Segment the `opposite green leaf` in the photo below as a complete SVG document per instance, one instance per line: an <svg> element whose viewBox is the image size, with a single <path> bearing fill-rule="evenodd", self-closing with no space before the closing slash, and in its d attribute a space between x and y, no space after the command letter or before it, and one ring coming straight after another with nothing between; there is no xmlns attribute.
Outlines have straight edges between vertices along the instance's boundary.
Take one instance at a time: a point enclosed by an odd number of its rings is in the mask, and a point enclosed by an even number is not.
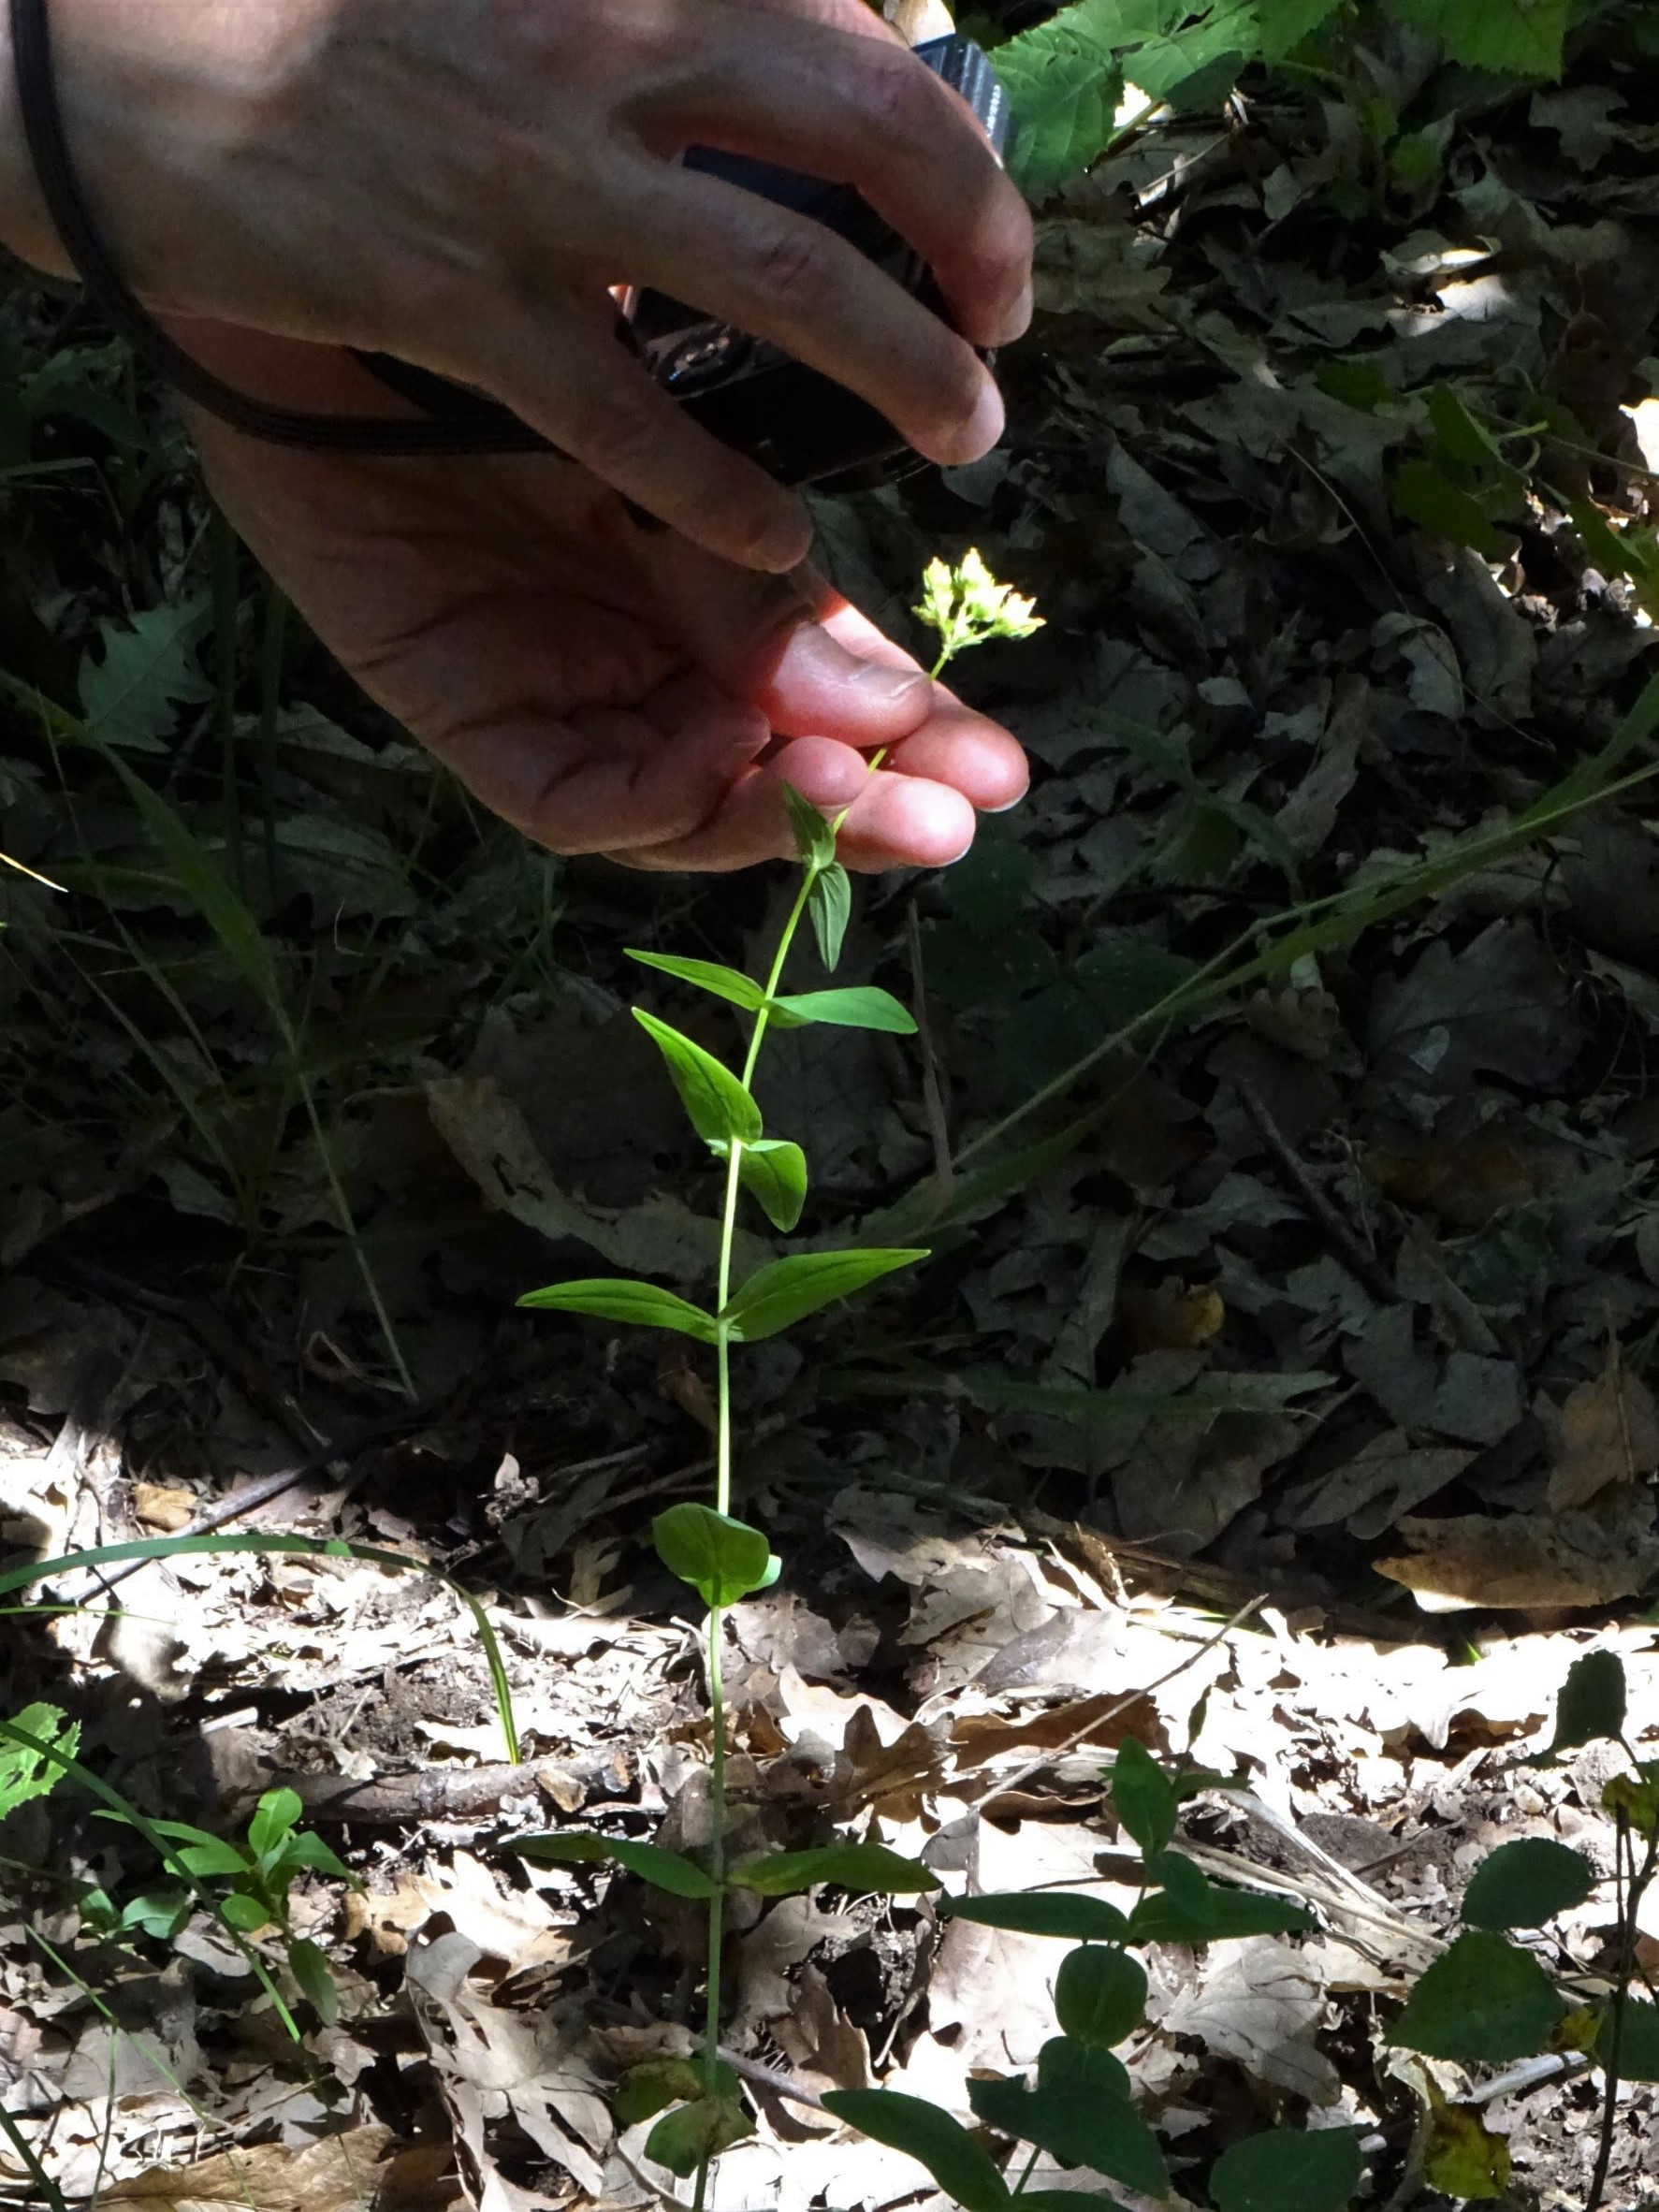
<svg viewBox="0 0 1659 2212"><path fill-rule="evenodd" d="M1105 2049L1124 2040L1142 2021L1147 1995L1147 1979L1139 1962L1121 1949L1091 1945L1070 1952L1061 1963L1055 1986L1055 2014L1066 2036L1092 2047Z"/></svg>
<svg viewBox="0 0 1659 2212"><path fill-rule="evenodd" d="M685 2104L660 2120L646 2140L646 2156L683 2179L690 2179L706 2161L752 2133L752 2127L736 2098L718 2095Z"/></svg>
<svg viewBox="0 0 1659 2212"><path fill-rule="evenodd" d="M896 1034L914 1034L917 1026L911 1014L892 994L874 986L857 986L780 997L772 1003L801 1022L831 1025Z"/></svg>
<svg viewBox="0 0 1659 2212"><path fill-rule="evenodd" d="M777 1579L766 1536L752 1527L701 1504L684 1503L666 1509L652 1523L653 1543L660 1558L677 1578L693 1587L710 1607L732 1605Z"/></svg>
<svg viewBox="0 0 1659 2212"><path fill-rule="evenodd" d="M823 867L813 882L808 899L808 913L823 966L832 972L837 964L851 911L851 893L850 876L838 861Z"/></svg>
<svg viewBox="0 0 1659 2212"><path fill-rule="evenodd" d="M1363 2174L1357 2132L1350 2129L1339 2128L1307 2132L1284 2129L1250 2137L1226 2150L1212 2167L1208 2188L1220 2212L1342 2212L1355 2195Z"/></svg>
<svg viewBox="0 0 1659 2212"><path fill-rule="evenodd" d="M290 1942L287 1948L288 1962L302 1993L311 2003L325 2025L334 2025L340 2011L339 1994L326 1956L317 1944L308 1939L298 1938Z"/></svg>
<svg viewBox="0 0 1659 2212"><path fill-rule="evenodd" d="M1540 1928L1558 1913L1584 1900L1596 1884L1594 1870L1582 1854L1548 1839L1533 1837L1500 1845L1477 1869L1465 1891L1461 1914L1466 1926L1478 1928Z"/></svg>
<svg viewBox="0 0 1659 2212"><path fill-rule="evenodd" d="M764 1266L743 1284L717 1318L740 1341L754 1342L776 1333L826 1305L847 1296L876 1279L928 1257L924 1249L878 1250L854 1248L837 1252L798 1255Z"/></svg>
<svg viewBox="0 0 1659 2212"><path fill-rule="evenodd" d="M637 962L691 983L745 1010L755 1011L764 1000L764 987L738 971L721 964L691 958L664 955L630 947L628 956Z"/></svg>
<svg viewBox="0 0 1659 2212"><path fill-rule="evenodd" d="M1111 1798L1119 1823L1149 1858L1164 1852L1176 1833L1178 1806L1174 1787L1143 1744L1129 1737L1119 1745L1111 1774Z"/></svg>
<svg viewBox="0 0 1659 2212"><path fill-rule="evenodd" d="M1618 2040L1619 2074L1621 2080L1630 2082L1659 2082L1659 2007L1643 2000L1626 1999ZM1613 2049L1613 2013L1610 2004L1604 2016L1595 2048L1596 2059L1605 2067L1608 2064Z"/></svg>
<svg viewBox="0 0 1659 2212"><path fill-rule="evenodd" d="M1439 2058L1499 2064L1545 2051L1564 2008L1561 1994L1536 1959L1493 1932L1469 1931L1460 1935L1446 1953L1424 1972L1390 2031L1389 2041Z"/></svg>
<svg viewBox="0 0 1659 2212"><path fill-rule="evenodd" d="M533 1863L553 1865L614 1863L656 1887L683 1898L706 1900L717 1894L717 1885L700 1867L681 1855L647 1842L601 1837L582 1832L554 1833L512 1838L510 1848Z"/></svg>
<svg viewBox="0 0 1659 2212"><path fill-rule="evenodd" d="M1617 1652L1594 1651L1576 1660L1570 1667L1558 1700L1556 1725L1550 1750L1551 1754L1601 1739L1617 1739L1624 1730L1627 1700L1624 1668Z"/></svg>
<svg viewBox="0 0 1659 2212"><path fill-rule="evenodd" d="M830 822L794 788L786 783L783 787L785 803L795 841L797 854L804 866L825 868L834 864L836 857L836 833Z"/></svg>
<svg viewBox="0 0 1659 2212"><path fill-rule="evenodd" d="M968 2093L975 2115L1006 2134L1048 2150L1066 2166L1086 2166L1147 2195L1166 2195L1170 2179L1157 2136L1131 2104L1128 2074L1108 2051L1088 2048L1067 2038L1054 2038L1042 2049L1035 2091L1019 2081L970 2081Z"/></svg>
<svg viewBox="0 0 1659 2212"><path fill-rule="evenodd" d="M878 1844L844 1843L750 1859L733 1867L728 1879L732 1885L765 1896L796 1895L822 1884L831 1884L866 1894L910 1895L939 1888L939 1878L923 1865Z"/></svg>
<svg viewBox="0 0 1659 2212"><path fill-rule="evenodd" d="M673 1293L648 1283L627 1278L596 1278L554 1285L524 1295L517 1302L520 1307L580 1314L636 1326L667 1328L712 1345L719 1335L714 1317Z"/></svg>
<svg viewBox="0 0 1659 2212"><path fill-rule="evenodd" d="M940 1900L942 1915L1010 1930L1084 1943L1121 1942L1128 1932L1128 1919L1119 1909L1105 1900L1073 1892L1039 1892L994 1893L977 1897L955 1897Z"/></svg>
<svg viewBox="0 0 1659 2212"><path fill-rule="evenodd" d="M661 1049L670 1073L697 1133L708 1142L737 1138L747 1141L761 1136L763 1124L760 1111L747 1088L723 1064L677 1029L637 1007L633 1015Z"/></svg>
<svg viewBox="0 0 1659 2212"><path fill-rule="evenodd" d="M808 1187L806 1157L800 1146L789 1141L764 1139L741 1148L738 1165L739 1183L754 1197L775 1227L786 1234L797 1225L804 1207ZM716 1151L722 1156L729 1148L720 1145Z"/></svg>
<svg viewBox="0 0 1659 2212"><path fill-rule="evenodd" d="M298 1794L291 1788L282 1787L265 1793L260 1797L248 1829L248 1848L257 1856L262 1857L293 1830L302 1814L303 1805Z"/></svg>
<svg viewBox="0 0 1659 2212"><path fill-rule="evenodd" d="M1147 1874L1162 1887L1140 1900L1129 1917L1130 1943L1166 1942L1201 1943L1262 1934L1313 1929L1317 1922L1305 1909L1281 1899L1255 1894L1214 1884L1190 1861L1170 1851L1148 1860Z"/></svg>
<svg viewBox="0 0 1659 2212"><path fill-rule="evenodd" d="M925 2167L940 2190L968 2212L1001 2212L1011 2201L1008 2187L986 2154L954 2117L924 2100L896 2092L872 2089L827 2092L822 2100L826 2111L880 2143L906 2153Z"/></svg>

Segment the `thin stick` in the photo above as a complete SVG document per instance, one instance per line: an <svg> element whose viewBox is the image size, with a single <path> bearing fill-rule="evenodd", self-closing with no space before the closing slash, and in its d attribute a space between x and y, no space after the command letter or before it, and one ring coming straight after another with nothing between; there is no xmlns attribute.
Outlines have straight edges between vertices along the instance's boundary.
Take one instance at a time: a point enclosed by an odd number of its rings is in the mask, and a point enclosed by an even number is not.
<svg viewBox="0 0 1659 2212"><path fill-rule="evenodd" d="M1246 1080L1239 1079L1236 1086L1250 1120L1304 1208L1322 1231L1335 1257L1373 1297L1385 1303L1398 1302L1398 1290L1374 1255L1370 1253L1318 1185L1277 1125L1259 1092Z"/></svg>

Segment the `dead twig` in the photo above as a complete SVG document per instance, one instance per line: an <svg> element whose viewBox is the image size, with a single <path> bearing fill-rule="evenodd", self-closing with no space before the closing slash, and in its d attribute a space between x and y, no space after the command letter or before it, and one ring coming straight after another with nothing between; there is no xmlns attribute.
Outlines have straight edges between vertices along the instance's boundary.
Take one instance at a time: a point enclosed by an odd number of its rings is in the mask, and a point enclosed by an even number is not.
<svg viewBox="0 0 1659 2212"><path fill-rule="evenodd" d="M1247 1080L1240 1080L1236 1086L1251 1122L1301 1203L1323 1233L1334 1256L1374 1298L1386 1303L1397 1302L1398 1291L1375 1256L1368 1251L1319 1186L1278 1127L1259 1092Z"/></svg>

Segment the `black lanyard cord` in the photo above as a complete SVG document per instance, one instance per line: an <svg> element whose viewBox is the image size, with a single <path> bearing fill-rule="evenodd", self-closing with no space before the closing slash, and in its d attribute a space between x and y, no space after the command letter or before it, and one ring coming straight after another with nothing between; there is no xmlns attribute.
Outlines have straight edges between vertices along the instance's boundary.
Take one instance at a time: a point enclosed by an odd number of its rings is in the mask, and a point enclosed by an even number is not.
<svg viewBox="0 0 1659 2212"><path fill-rule="evenodd" d="M444 377L386 356L359 353L357 357L390 389L427 411L425 419L400 419L293 411L264 402L225 382L182 348L131 292L106 246L85 199L70 152L54 71L49 0L9 0L10 30L22 122L42 197L61 240L95 309L153 371L189 401L247 436L274 445L365 456L407 457L549 452L558 450L500 403L448 383Z"/></svg>

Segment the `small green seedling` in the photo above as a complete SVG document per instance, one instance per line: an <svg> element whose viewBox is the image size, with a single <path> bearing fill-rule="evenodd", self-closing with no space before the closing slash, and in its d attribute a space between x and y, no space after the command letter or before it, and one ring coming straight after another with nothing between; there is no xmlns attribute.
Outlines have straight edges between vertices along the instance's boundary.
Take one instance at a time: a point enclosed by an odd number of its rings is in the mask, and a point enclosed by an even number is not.
<svg viewBox="0 0 1659 2212"><path fill-rule="evenodd" d="M228 1927L248 1937L273 1933L280 1939L298 1987L327 2024L338 2017L338 1998L324 1953L311 1939L292 1935L290 1924L293 1885L304 1871L318 1871L360 1888L361 1885L321 1837L298 1826L304 1807L297 1792L286 1786L266 1792L259 1800L241 1844L188 1824L163 1819L149 1825L178 1846L178 1863L196 1880L224 1880L227 1885L215 1908ZM171 1934L187 1913L189 1899L165 1895L136 1900L115 1918L115 1930ZM117 1820L124 1816L108 1811L102 1816Z"/></svg>
<svg viewBox="0 0 1659 2212"><path fill-rule="evenodd" d="M31 1750L19 1743L0 1742L0 1820L24 1803L49 1795L61 1780L64 1769L42 1751ZM48 1703L36 1703L17 1713L11 1725L68 1759L76 1755L80 1736L79 1723L67 1723L63 1710Z"/></svg>

